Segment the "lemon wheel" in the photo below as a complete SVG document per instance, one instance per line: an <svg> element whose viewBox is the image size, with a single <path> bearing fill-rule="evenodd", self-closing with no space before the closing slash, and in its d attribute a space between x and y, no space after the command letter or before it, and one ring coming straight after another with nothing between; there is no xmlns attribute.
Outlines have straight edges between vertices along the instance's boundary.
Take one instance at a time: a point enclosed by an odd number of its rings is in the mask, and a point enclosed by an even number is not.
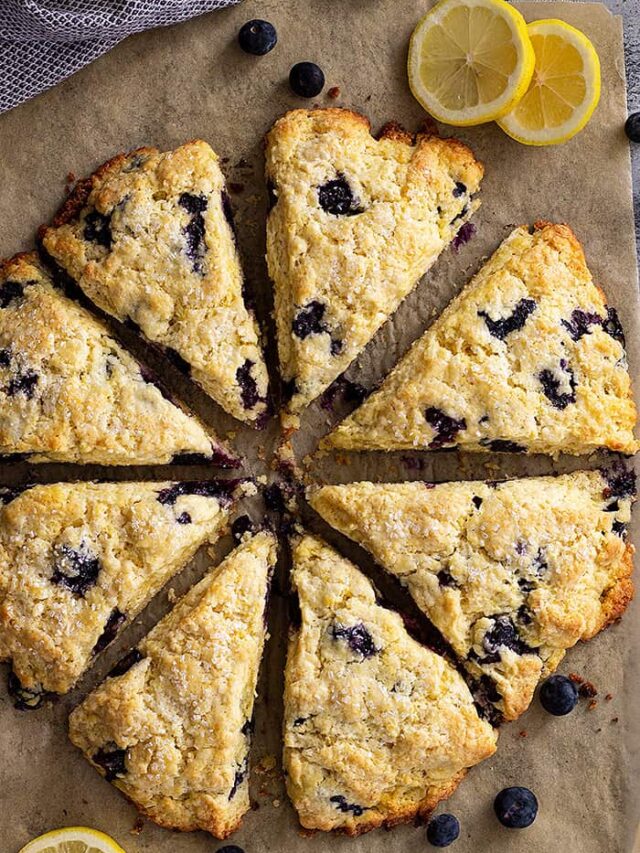
<svg viewBox="0 0 640 853"><path fill-rule="evenodd" d="M411 90L416 98L429 113L441 122L459 126L474 125L494 120L510 112L527 90L533 74L535 58L524 17L504 0L441 0L419 22L412 35L409 49L408 73Z"/></svg>
<svg viewBox="0 0 640 853"><path fill-rule="evenodd" d="M21 849L20 853L126 853L112 838L101 832L87 827L70 827L54 830L46 833L33 840Z"/></svg>
<svg viewBox="0 0 640 853"><path fill-rule="evenodd" d="M536 57L535 69L529 88L519 103L497 123L511 137L524 144L541 146L565 142L577 134L587 124L599 101L601 80L599 58L591 42L582 32L560 20L549 19L532 22L528 29Z"/></svg>

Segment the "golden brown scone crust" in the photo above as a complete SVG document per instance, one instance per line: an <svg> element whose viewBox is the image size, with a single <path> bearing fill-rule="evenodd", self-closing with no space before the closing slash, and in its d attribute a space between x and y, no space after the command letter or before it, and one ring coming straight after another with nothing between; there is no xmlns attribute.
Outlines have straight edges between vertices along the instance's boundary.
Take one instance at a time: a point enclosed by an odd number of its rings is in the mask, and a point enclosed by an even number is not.
<svg viewBox="0 0 640 853"><path fill-rule="evenodd" d="M301 624L291 635L285 677L284 761L288 791L304 828L312 830L335 830L351 835L429 815L439 801L452 794L468 768L494 753L497 734L477 713L470 693L460 674L445 660L410 638L399 616L377 604L373 585L354 566L317 538L305 535L293 542L293 585L300 603Z"/></svg>
<svg viewBox="0 0 640 853"><path fill-rule="evenodd" d="M298 414L344 371L438 257L479 203L470 199L479 188L484 169L466 146L456 140L423 135L415 139L395 125L388 125L377 140L372 137L367 118L342 108L290 111L276 122L266 139L266 173L273 205L267 220L267 262L275 288L275 306L281 374L292 392L289 411ZM335 214L320 202L329 185L342 182L339 192L351 193L351 201L343 196L343 213Z"/></svg>
<svg viewBox="0 0 640 853"><path fill-rule="evenodd" d="M123 321L133 321L148 339L180 357L182 367L229 413L246 422L263 421L267 413L267 374L259 341L259 330L254 316L246 308L242 294L243 277L230 216L229 201L217 156L206 142L197 140L165 153L149 147L119 155L101 166L90 178L80 181L50 226L39 232L45 249L101 309Z"/></svg>
<svg viewBox="0 0 640 853"><path fill-rule="evenodd" d="M56 288L35 254L21 254L0 264L0 455L28 454L31 462L57 461L114 465L168 463L183 454L193 454L226 466L237 464L237 460L204 425L165 397L152 375L110 336L105 326Z"/></svg>
<svg viewBox="0 0 640 853"><path fill-rule="evenodd" d="M310 493L310 504L333 526L366 548L385 569L397 576L462 661L473 681L476 698L490 719L515 719L528 708L538 681L555 670L567 650L581 640L587 640L621 616L633 595L632 570L633 546L625 540L635 494L635 474L620 467L604 471L580 472L557 477L519 479L493 484L484 482L375 484L367 482L320 487Z"/></svg>
<svg viewBox="0 0 640 853"><path fill-rule="evenodd" d="M62 693L70 690L98 651L105 647L187 561L205 541L214 541L223 531L234 496L245 489L235 481L213 481L193 483L61 483L34 486L21 492L0 488L0 660L11 660L24 697L30 691L36 704L44 691Z"/></svg>
<svg viewBox="0 0 640 853"><path fill-rule="evenodd" d="M269 579L276 560L276 542L272 534L263 531L236 549L222 564L209 572L140 643L130 669L107 679L70 716L70 738L96 768L107 776L144 814L163 827L185 831L206 830L221 840L237 829L245 812L250 808L248 783L250 735L256 685L265 636L265 610ZM101 759L105 752L117 755L117 766Z"/></svg>
<svg viewBox="0 0 640 853"><path fill-rule="evenodd" d="M580 244L568 226L537 222L531 232L525 226L514 230L461 293L410 350L374 394L323 441L325 447L364 450L424 449L455 446L465 450L587 454L601 448L631 454L640 447L633 433L637 416L631 389L622 332L615 310L607 307L603 293L593 282Z"/></svg>

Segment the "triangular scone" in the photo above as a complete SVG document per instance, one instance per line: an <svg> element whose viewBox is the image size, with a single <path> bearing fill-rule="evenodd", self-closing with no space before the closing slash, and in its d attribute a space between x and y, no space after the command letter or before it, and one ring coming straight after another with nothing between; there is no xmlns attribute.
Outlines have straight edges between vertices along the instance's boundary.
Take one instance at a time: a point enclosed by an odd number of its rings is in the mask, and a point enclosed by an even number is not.
<svg viewBox="0 0 640 853"><path fill-rule="evenodd" d="M624 336L615 310L607 307L602 291L593 283L580 244L567 226L538 223L532 230L517 228L412 348L375 393L323 442L324 447L389 450L458 447L463 450L587 454L602 447L631 454L639 448L633 433L636 417L624 347Z"/></svg>
<svg viewBox="0 0 640 853"><path fill-rule="evenodd" d="M54 461L113 465L170 463L174 461L209 461L227 467L237 467L238 461L202 424L165 397L154 376L121 347L102 324L57 289L35 255L19 255L0 264L0 455L27 455L31 462Z"/></svg>
<svg viewBox="0 0 640 853"><path fill-rule="evenodd" d="M484 170L468 148L456 140L421 135L415 139L395 125L386 126L378 140L371 136L369 120L345 109L294 110L278 120L266 138L266 171L271 202L267 225L267 257L269 272L275 286L275 307L281 372L290 398L289 411L298 413L329 386L350 364L446 247L479 203L470 199L478 190Z"/></svg>
<svg viewBox="0 0 640 853"><path fill-rule="evenodd" d="M366 548L381 566L398 577L463 662L473 681L475 698L489 719L514 719L527 709L538 681L556 668L567 650L581 640L587 640L622 615L634 592L631 579L633 546L626 542L626 528L635 494L635 475L623 468L606 471L580 472L563 476L514 480L500 483L470 482L435 485L418 482L397 484L360 483L321 487L310 496L311 505L333 526Z"/></svg>
<svg viewBox="0 0 640 853"><path fill-rule="evenodd" d="M70 690L92 660L188 560L205 541L217 540L226 522L235 495L245 490L238 480L197 482L123 483L63 483L33 486L24 490L0 490L0 660L11 659L13 668L9 686L22 706L36 706L46 692L64 693Z"/></svg>
<svg viewBox="0 0 640 853"><path fill-rule="evenodd" d="M195 140L165 154L149 147L118 156L101 166L91 177L79 183L54 220L53 226L40 231L44 248L97 306L121 321L136 324L147 339L164 348L169 356L230 414L247 422L262 422L267 414L267 373L259 341L259 328L244 300L242 272L233 229L230 204L218 158L207 143Z"/></svg>
<svg viewBox="0 0 640 853"><path fill-rule="evenodd" d="M471 694L459 673L444 659L410 638L399 615L377 604L373 585L356 567L318 539L307 535L293 543L293 582L300 604L300 624L293 626L286 667L285 694L284 762L288 791L304 828L340 831L353 836L382 825L389 826L431 813L438 802L453 792L469 768L494 753L497 735L490 725L478 716Z"/></svg>
<svg viewBox="0 0 640 853"><path fill-rule="evenodd" d="M208 573L113 671L108 679L84 700L70 716L70 737L90 761L132 801L142 813L164 827L186 831L201 829L223 839L236 829L250 806L248 783L250 742L255 691L265 635L265 611L269 580L277 556L274 535L262 531L231 553L222 564Z"/></svg>

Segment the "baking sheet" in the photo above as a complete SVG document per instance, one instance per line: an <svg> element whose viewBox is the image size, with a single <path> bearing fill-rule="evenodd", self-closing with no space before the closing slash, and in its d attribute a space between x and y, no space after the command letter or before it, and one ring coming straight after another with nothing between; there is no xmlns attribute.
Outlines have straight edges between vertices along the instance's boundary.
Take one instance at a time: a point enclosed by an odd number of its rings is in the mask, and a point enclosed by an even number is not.
<svg viewBox="0 0 640 853"><path fill-rule="evenodd" d="M375 128L394 118L415 130L424 115L407 90L404 67L408 37L418 17L428 8L428 0L247 0L239 6L174 27L135 36L58 87L0 118L0 256L30 247L35 228L50 216L62 198L68 172L82 176L117 151L151 143L167 149L195 136L207 139L226 161L245 269L267 327L271 300L264 261L264 213L261 138L278 113L303 103L290 94L285 78L293 61L318 60L327 74L327 91L316 103L353 107L369 115ZM588 32L601 56L603 76L602 100L589 127L568 145L546 150L521 147L491 125L459 133L487 165L476 237L456 254L449 250L347 374L368 387L385 374L514 225L542 218L569 222L583 242L593 274L619 312L627 332L630 365L638 388L638 305L628 147L622 129L626 112L621 21L596 4L527 3L520 6L528 19L559 16ZM566 850L584 853L629 853L639 817L640 742L638 636L638 604L633 604L624 622L570 653L560 671L581 673L599 687L598 706L589 712L584 701L567 719L553 719L534 706L521 720L503 728L496 756L472 771L447 806L463 824L456 853ZM29 838L58 825L89 824L111 833L129 853L204 853L224 846L202 833L175 835L146 822L140 828L135 810L66 741L67 713L169 606L164 590L68 698L35 714L18 713L0 688L0 852L15 853ZM320 853L404 851L427 848L424 829L402 827L353 839L324 836L302 838L283 791L279 769L282 667L286 603L278 594L273 598L271 633L263 667L253 757L252 792L256 806L231 841L250 853ZM433 478L437 480L547 472L597 465L599 461L472 457L446 452L424 456L417 471L399 457L313 457L308 473L318 480ZM221 431L231 431L251 473L272 475L267 466L278 434L275 425L259 436L224 416L200 392L126 330L118 330L129 346L157 367L175 391ZM137 469L115 470L52 465L35 468L16 465L0 468L0 480L7 483L107 476L118 479L212 475L208 468ZM511 783L532 787L541 802L538 820L524 833L499 828L490 807L497 791ZM257 15L275 22L280 40L276 50L261 60L241 54L234 39L241 23ZM295 444L300 459L313 451L321 434L346 410L337 397L333 411L314 405ZM393 599L397 591L364 560L361 553L309 515L309 522L359 560ZM203 553L171 586L181 593L201 575L210 560ZM335 102L325 95L333 85L342 92ZM232 546L228 538L216 549L219 557ZM287 566L282 560L280 586Z"/></svg>

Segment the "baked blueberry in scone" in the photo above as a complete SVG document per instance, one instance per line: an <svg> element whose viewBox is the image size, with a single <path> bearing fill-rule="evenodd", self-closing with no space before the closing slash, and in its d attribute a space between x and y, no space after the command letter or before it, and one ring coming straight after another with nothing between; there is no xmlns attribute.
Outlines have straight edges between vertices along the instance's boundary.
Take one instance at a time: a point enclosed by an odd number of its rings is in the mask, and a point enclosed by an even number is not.
<svg viewBox="0 0 640 853"><path fill-rule="evenodd" d="M333 526L368 550L380 565L400 579L423 612L429 617L466 667L477 703L488 720L514 719L527 709L539 680L555 670L567 650L581 640L588 640L620 616L633 596L632 569L633 546L625 540L635 493L635 474L621 466L606 470L492 483L481 482L376 484L367 482L322 487L309 494L312 507Z"/></svg>
<svg viewBox="0 0 640 853"><path fill-rule="evenodd" d="M35 255L22 254L0 263L0 456L27 455L31 462L54 461L113 465L170 463L174 461L208 461L226 467L236 467L239 462L206 427L167 398L152 373L124 350L101 323L57 289Z"/></svg>
<svg viewBox="0 0 640 853"><path fill-rule="evenodd" d="M446 247L479 203L471 198L478 191L484 170L468 148L456 140L420 135L415 139L396 125L386 126L376 140L371 134L368 119L340 108L290 111L276 122L266 139L266 170L271 207L267 222L267 257L269 272L275 286L275 309L282 379L290 395L288 410L295 415L317 397L345 370Z"/></svg>
<svg viewBox="0 0 640 853"><path fill-rule="evenodd" d="M44 249L98 307L121 321L136 325L148 340L162 347L170 358L226 410L238 419L259 425L267 418L267 374L261 350L257 322L243 299L243 276L234 235L230 204L217 156L205 141L193 141L166 153L147 147L118 156L101 166L91 177L79 183L50 226L40 231Z"/></svg>
<svg viewBox="0 0 640 853"><path fill-rule="evenodd" d="M203 829L223 839L236 830L250 806L248 784L251 725L258 672L265 638L265 610L270 576L277 557L274 535L262 531L240 546L204 577L112 672L110 676L70 715L70 738L96 768L131 800L144 815L164 827L185 831Z"/></svg>
<svg viewBox="0 0 640 853"><path fill-rule="evenodd" d="M214 541L224 530L234 499L252 487L238 480L198 482L114 483L61 483L29 487L21 491L0 488L0 660L12 660L11 692L21 707L36 707L46 693L67 693L89 665L94 655L103 650L125 624L132 620L171 577L183 567L205 541Z"/></svg>
<svg viewBox="0 0 640 853"><path fill-rule="evenodd" d="M409 351L376 392L324 440L323 446L359 450L386 450L452 447L474 451L588 454L601 448L632 454L640 447L633 434L636 418L621 326L615 310L607 306L603 292L594 284L580 244L568 226L538 222L532 230L516 228L460 294Z"/></svg>
<svg viewBox="0 0 640 853"><path fill-rule="evenodd" d="M452 794L468 769L495 752L497 733L479 716L463 678L451 664L410 637L399 615L379 605L372 584L355 566L317 538L305 534L293 542L293 586L299 602L300 623L292 626L285 676L284 760L288 791L304 828L341 831L351 835L429 815L439 801Z"/></svg>

